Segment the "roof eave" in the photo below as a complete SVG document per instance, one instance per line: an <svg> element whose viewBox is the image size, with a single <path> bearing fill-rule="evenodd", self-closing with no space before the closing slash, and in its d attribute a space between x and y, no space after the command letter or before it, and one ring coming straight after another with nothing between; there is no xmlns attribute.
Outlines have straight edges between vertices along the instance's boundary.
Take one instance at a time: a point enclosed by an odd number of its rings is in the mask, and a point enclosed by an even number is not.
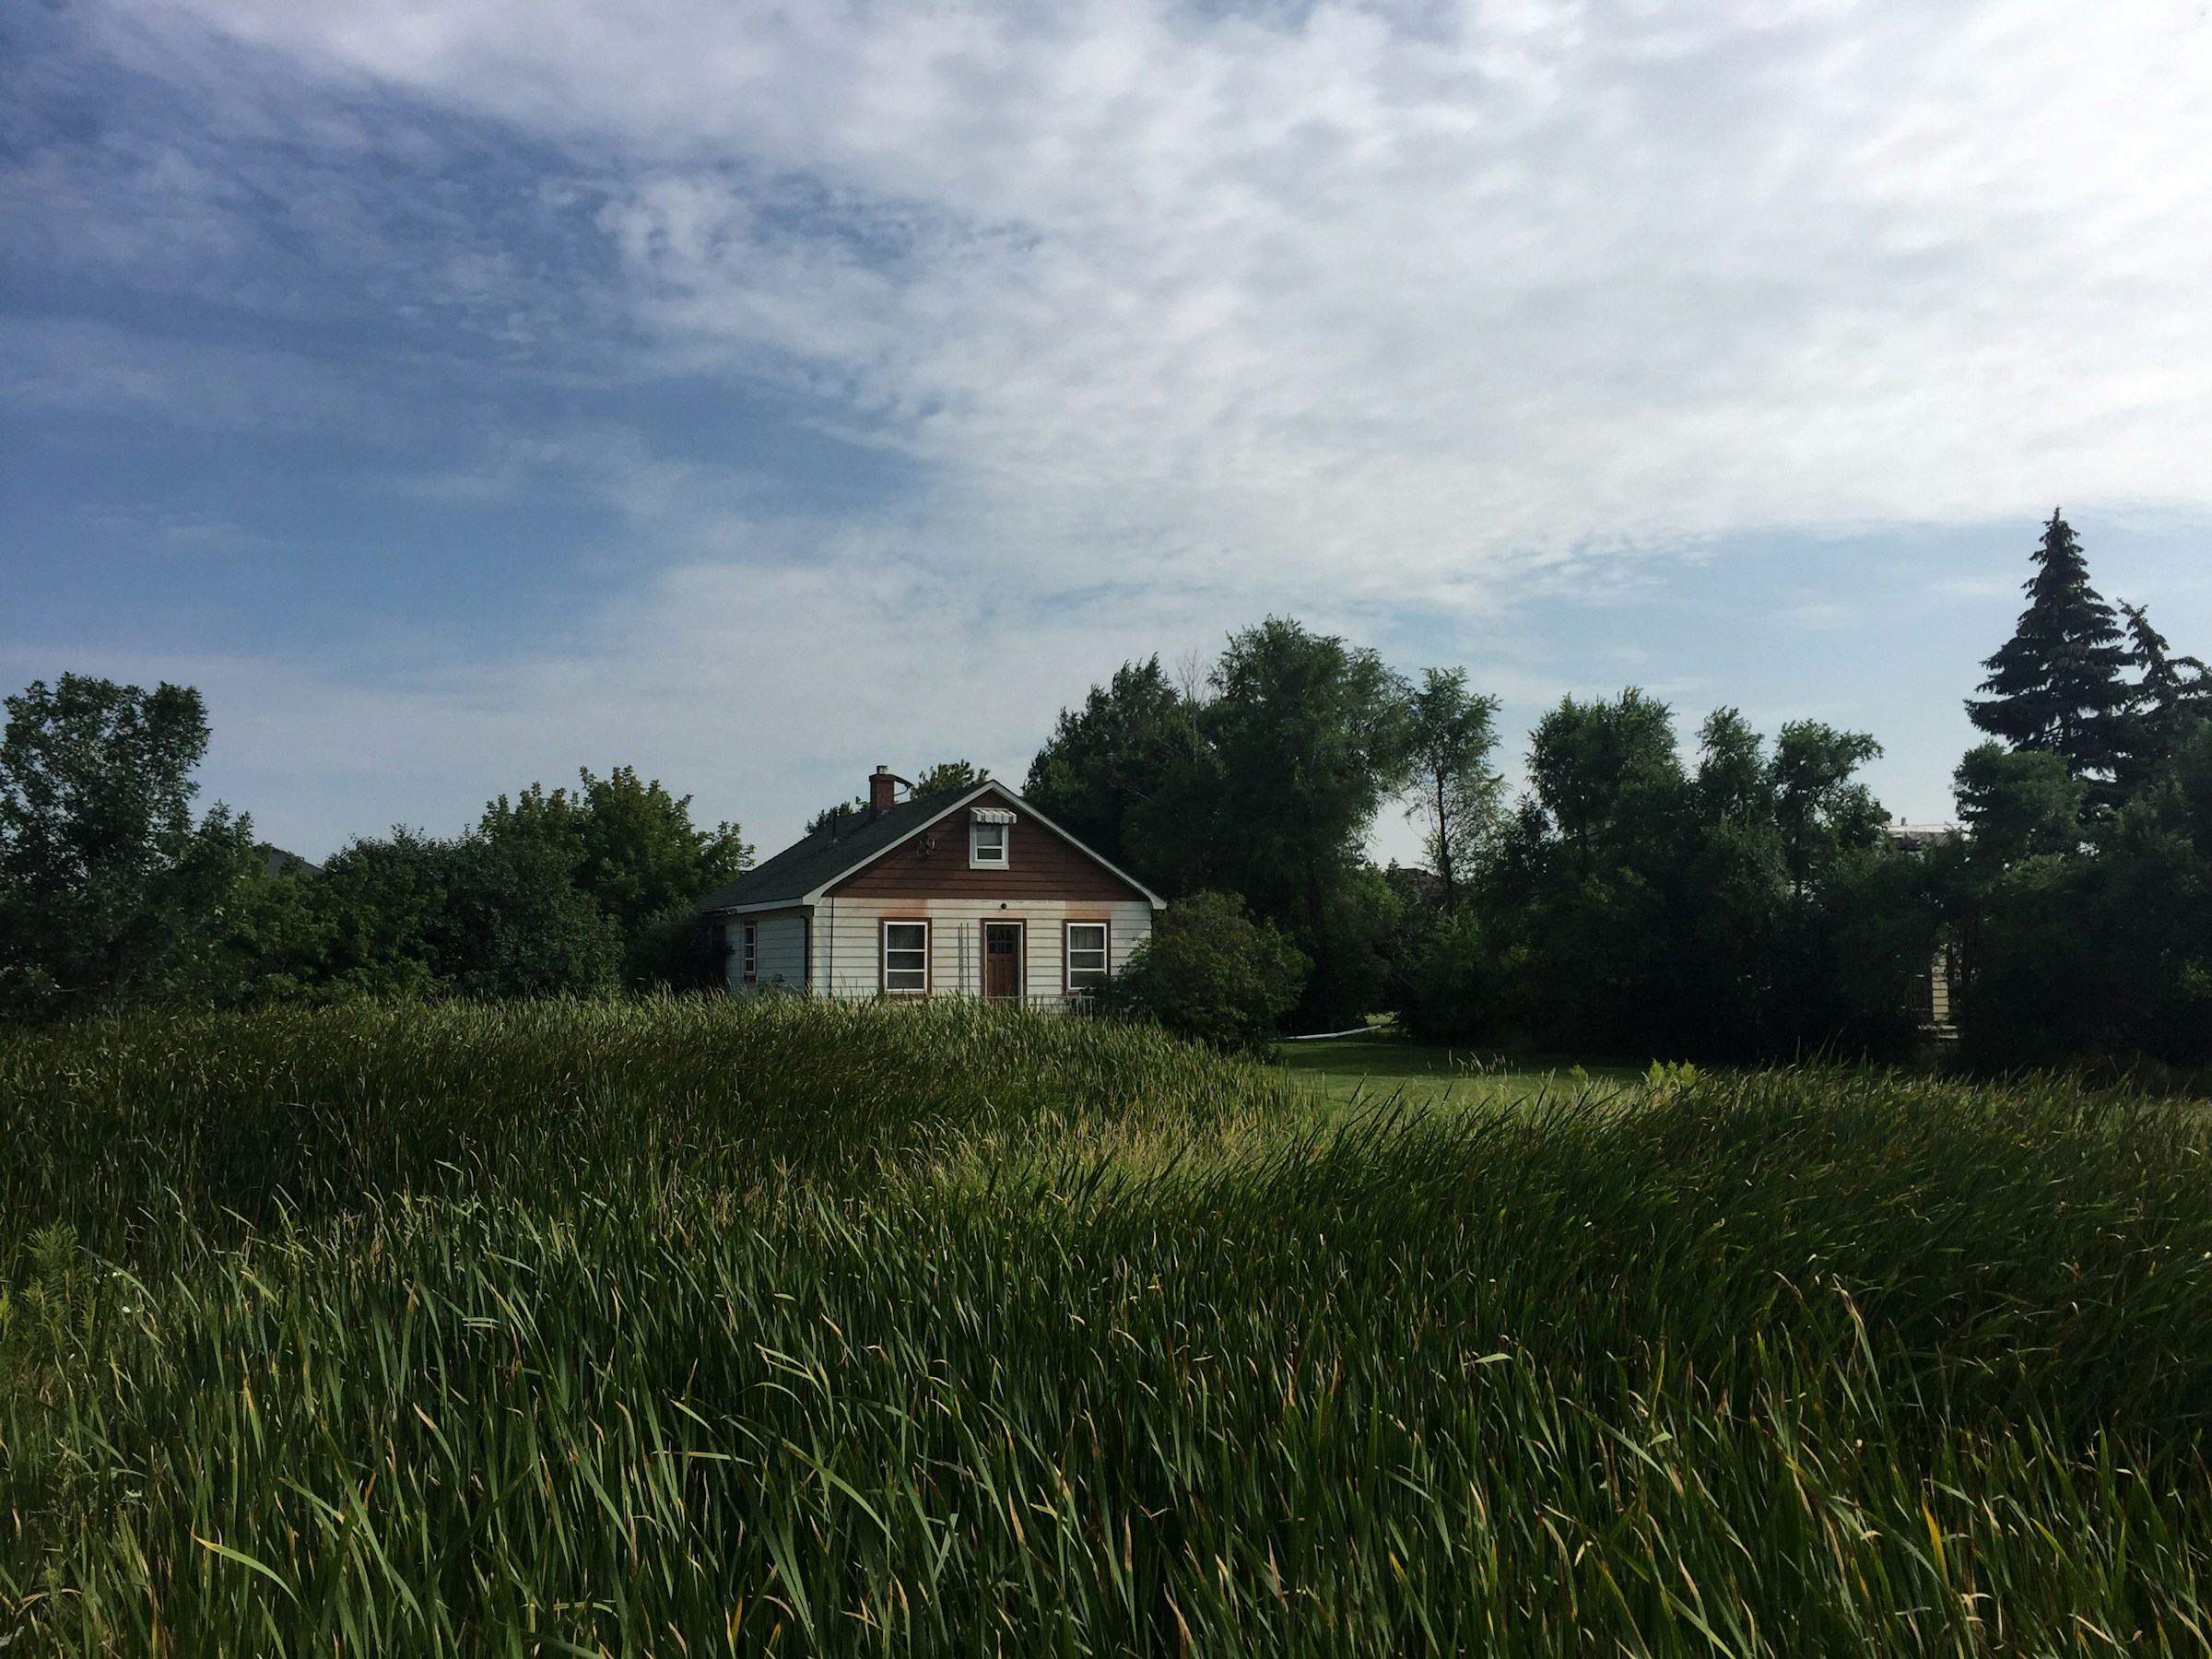
<svg viewBox="0 0 2212 1659"><path fill-rule="evenodd" d="M758 900L741 904L708 907L700 910L696 912L703 917L717 916L732 916L806 908L812 900L808 897Z"/></svg>

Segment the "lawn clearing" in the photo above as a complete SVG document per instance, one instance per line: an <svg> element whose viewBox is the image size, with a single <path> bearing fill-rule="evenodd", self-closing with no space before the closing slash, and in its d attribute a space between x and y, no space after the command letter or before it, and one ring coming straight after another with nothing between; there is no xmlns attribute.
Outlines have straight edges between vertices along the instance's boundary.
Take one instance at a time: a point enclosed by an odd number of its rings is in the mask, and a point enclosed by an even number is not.
<svg viewBox="0 0 2212 1659"><path fill-rule="evenodd" d="M1545 1099L1608 1096L1638 1084L1642 1075L1632 1068L1559 1056L1507 1057L1493 1052L1415 1043L1382 1027L1371 1034L1282 1042L1271 1057L1294 1081L1336 1107L1363 1108L1393 1101L1418 1108L1488 1106Z"/></svg>

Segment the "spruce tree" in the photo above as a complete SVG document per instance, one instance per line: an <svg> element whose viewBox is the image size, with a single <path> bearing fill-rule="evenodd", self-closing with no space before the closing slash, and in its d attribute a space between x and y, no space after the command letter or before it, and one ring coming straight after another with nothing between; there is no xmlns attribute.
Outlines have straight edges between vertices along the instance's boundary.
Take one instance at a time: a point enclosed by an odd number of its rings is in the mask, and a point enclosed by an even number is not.
<svg viewBox="0 0 2212 1659"><path fill-rule="evenodd" d="M2126 618L2131 659L2139 671L2119 780L2131 795L2149 782L2176 754L2191 727L2212 712L2212 676L2199 658L2174 655L2167 641L2151 623L2145 608L2119 600L2117 608Z"/></svg>
<svg viewBox="0 0 2212 1659"><path fill-rule="evenodd" d="M2124 747L2136 689L2122 677L2130 658L2112 609L2089 584L2086 558L2069 525L2055 509L2033 559L2037 570L2024 586L2030 601L2011 637L1983 665L1990 675L1978 688L1990 696L1966 703L1972 724L2018 750L2053 751L2064 758L2070 775L2088 781L2096 794L2108 795Z"/></svg>

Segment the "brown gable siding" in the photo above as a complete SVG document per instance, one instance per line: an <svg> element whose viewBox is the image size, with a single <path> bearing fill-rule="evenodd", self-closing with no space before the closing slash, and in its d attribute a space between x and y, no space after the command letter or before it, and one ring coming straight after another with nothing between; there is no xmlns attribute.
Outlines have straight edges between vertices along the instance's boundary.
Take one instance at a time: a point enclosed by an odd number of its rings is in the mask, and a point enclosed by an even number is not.
<svg viewBox="0 0 2212 1659"><path fill-rule="evenodd" d="M934 827L899 845L830 889L832 894L885 898L955 898L1112 902L1145 899L1140 891L1010 801L990 794L971 802ZM1004 870L969 868L970 807L985 805L1013 808L1018 816L1011 831L1009 865Z"/></svg>

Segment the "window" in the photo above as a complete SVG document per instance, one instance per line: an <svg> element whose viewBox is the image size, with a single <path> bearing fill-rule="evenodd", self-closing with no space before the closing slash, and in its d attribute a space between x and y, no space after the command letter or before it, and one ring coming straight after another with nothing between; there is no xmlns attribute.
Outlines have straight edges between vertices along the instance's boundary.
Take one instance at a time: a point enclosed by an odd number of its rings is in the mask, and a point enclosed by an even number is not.
<svg viewBox="0 0 2212 1659"><path fill-rule="evenodd" d="M971 824L971 868L1004 869L1009 865L1009 827L1006 822L977 822Z"/></svg>
<svg viewBox="0 0 2212 1659"><path fill-rule="evenodd" d="M1109 976L1108 946L1108 925L1104 923L1069 923L1065 928L1065 971L1066 989L1071 993L1092 990L1104 983Z"/></svg>
<svg viewBox="0 0 2212 1659"><path fill-rule="evenodd" d="M757 973L757 923L747 922L742 924L740 950L742 979L747 982L755 980Z"/></svg>
<svg viewBox="0 0 2212 1659"><path fill-rule="evenodd" d="M922 922L887 922L882 924L882 990L888 994L923 994L927 993L928 924Z"/></svg>

